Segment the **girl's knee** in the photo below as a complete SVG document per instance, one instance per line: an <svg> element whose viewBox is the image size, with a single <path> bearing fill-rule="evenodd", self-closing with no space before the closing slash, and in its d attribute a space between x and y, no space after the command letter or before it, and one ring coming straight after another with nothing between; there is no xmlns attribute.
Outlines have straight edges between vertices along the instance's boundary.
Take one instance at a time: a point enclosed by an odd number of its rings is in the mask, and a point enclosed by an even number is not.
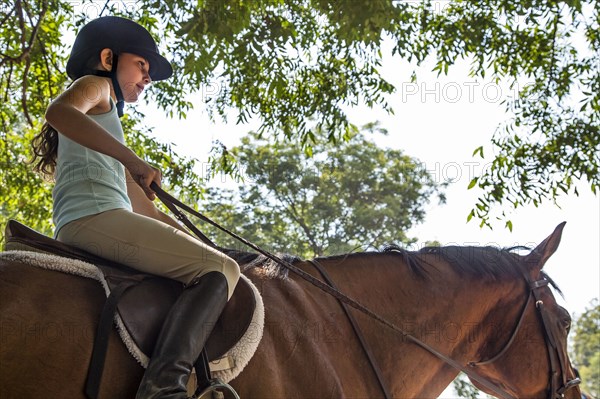
<svg viewBox="0 0 600 399"><path fill-rule="evenodd" d="M225 257L223 260L223 265L222 272L225 277L227 281L228 289L228 296L227 300L231 299L236 286L239 280L241 272L238 263L229 257Z"/></svg>
<svg viewBox="0 0 600 399"><path fill-rule="evenodd" d="M240 267L236 261L226 256L223 268L223 272L226 276L230 284L236 284L240 277L241 272Z"/></svg>

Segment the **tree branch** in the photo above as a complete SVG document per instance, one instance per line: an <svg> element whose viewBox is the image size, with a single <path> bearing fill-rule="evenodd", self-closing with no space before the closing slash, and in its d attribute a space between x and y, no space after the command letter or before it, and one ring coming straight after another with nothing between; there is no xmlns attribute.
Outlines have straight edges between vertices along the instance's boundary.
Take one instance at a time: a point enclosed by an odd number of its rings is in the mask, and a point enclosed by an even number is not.
<svg viewBox="0 0 600 399"><path fill-rule="evenodd" d="M28 45L27 51L30 52L34 42L37 37L41 24L45 17L47 13L48 9L48 1L46 0L42 2L42 9L38 20L36 24L33 28L31 36ZM30 22L33 23L32 19L30 17Z"/></svg>
<svg viewBox="0 0 600 399"><path fill-rule="evenodd" d="M1 22L0 20L0 26L4 25L5 23L15 10L16 7L12 6L14 7L8 12L6 14L2 20Z"/></svg>
<svg viewBox="0 0 600 399"><path fill-rule="evenodd" d="M54 67L54 69L60 73L61 69L59 65L52 61L51 57L49 57L49 55L43 42L40 39L38 35L37 41L38 40L40 47L41 52L48 71L48 77L50 80L51 74L52 76L50 66ZM52 89L53 86L49 87Z"/></svg>
<svg viewBox="0 0 600 399"><path fill-rule="evenodd" d="M556 64L556 40L559 22L560 22L560 16L562 12L562 7L558 10L555 9L555 17L553 23L552 33L551 50L550 60L548 68L549 68L548 74L549 74L547 83L544 95L547 97L546 105L543 111L547 112L551 90L551 86L553 83Z"/></svg>
<svg viewBox="0 0 600 399"><path fill-rule="evenodd" d="M23 73L22 90L22 94L21 101L24 115L29 125L33 128L33 122L28 112L27 97L28 81L27 77L31 64L31 59L27 58L25 69Z"/></svg>
<svg viewBox="0 0 600 399"><path fill-rule="evenodd" d="M109 2L111 1L109 0L107 0L102 9L99 15L100 18L104 12L105 11L107 10ZM126 6L125 3L124 5Z"/></svg>
<svg viewBox="0 0 600 399"><path fill-rule="evenodd" d="M21 30L21 35L20 39L22 51L20 55L13 57L3 54L3 58L0 62L0 67L9 62L19 63L28 58L29 58L34 41L36 38L40 28L40 26L48 10L48 2L44 1L42 4L42 9L40 13L38 21L34 27L33 25L32 33L28 43L27 44L26 36L27 32L23 15L23 8L20 0L17 1L13 10L14 12L16 9L19 22L19 27ZM28 11L27 11L30 22L33 23Z"/></svg>
<svg viewBox="0 0 600 399"><path fill-rule="evenodd" d="M8 74L4 74L6 75L6 89L4 94L4 98L3 100L4 102L8 102L9 98L10 87L13 70L13 65L11 62ZM4 76L2 76L2 79L4 79Z"/></svg>
<svg viewBox="0 0 600 399"><path fill-rule="evenodd" d="M26 47L25 44L26 43L25 36L26 32L24 19L23 16L23 9L21 4L21 0L17 0L15 6L19 23L19 26L21 30L21 47L24 51Z"/></svg>
<svg viewBox="0 0 600 399"><path fill-rule="evenodd" d="M20 62L25 61L25 68L23 74L21 89L22 94L21 101L24 115L30 127L34 125L28 110L27 100L28 86L28 74L31 67L31 60L30 55L33 44L37 37L42 21L43 21L48 10L48 2L44 1L42 4L42 8L37 22L33 28L29 42L25 48L26 39L25 38L26 34L23 15L23 8L20 0L18 0L16 6L20 12L19 13L19 17L20 25L22 30L21 41L23 49L23 52L20 57ZM27 9L26 11L28 16L29 22L33 25L33 20Z"/></svg>
<svg viewBox="0 0 600 399"><path fill-rule="evenodd" d="M316 238L308 226L306 222L295 207L294 202L292 198L283 194L275 188L273 190L276 198L285 205L284 210L292 220L299 225L306 235L310 244L311 248L315 254L317 256L321 254L321 247L318 243Z"/></svg>

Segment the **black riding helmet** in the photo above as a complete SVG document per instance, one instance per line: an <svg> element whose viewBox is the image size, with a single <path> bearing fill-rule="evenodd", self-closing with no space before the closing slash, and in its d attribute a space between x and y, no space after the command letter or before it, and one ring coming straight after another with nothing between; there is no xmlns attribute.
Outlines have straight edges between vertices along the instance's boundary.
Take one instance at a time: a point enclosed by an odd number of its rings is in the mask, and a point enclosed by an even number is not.
<svg viewBox="0 0 600 399"><path fill-rule="evenodd" d="M124 100L121 89L117 81L116 74L118 62L118 55L122 53L131 53L144 57L150 64L149 75L154 82L169 78L173 71L170 62L159 53L156 43L148 31L140 25L128 19L114 16L105 16L91 21L80 30L75 40L66 68L68 76L74 80L86 75L92 74L111 78L117 99L117 106L119 117L123 115ZM110 48L113 53L113 64L110 72L90 68L90 62L99 61L99 52L105 48Z"/></svg>

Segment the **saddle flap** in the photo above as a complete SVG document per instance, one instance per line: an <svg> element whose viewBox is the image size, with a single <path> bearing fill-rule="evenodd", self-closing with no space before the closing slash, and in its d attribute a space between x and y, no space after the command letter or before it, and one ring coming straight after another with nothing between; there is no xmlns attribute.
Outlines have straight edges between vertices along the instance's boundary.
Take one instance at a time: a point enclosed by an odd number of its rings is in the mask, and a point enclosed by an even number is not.
<svg viewBox="0 0 600 399"><path fill-rule="evenodd" d="M149 356L151 355L159 335L163 322L182 289L181 283L163 278L158 277L146 279L124 293L118 305L118 310L124 324L132 338L142 352ZM212 361L220 358L239 341L250 325L256 304L256 300L251 288L245 280L240 279L232 296L217 322L206 344L207 356Z"/></svg>
<svg viewBox="0 0 600 399"><path fill-rule="evenodd" d="M150 357L152 353L164 320L172 306L183 289L183 285L173 280L158 277L145 279L125 292L118 302L117 309L126 328L134 342L143 353Z"/></svg>
<svg viewBox="0 0 600 399"><path fill-rule="evenodd" d="M209 338L206 345L207 354L211 362L224 356L242 337L249 328L251 324L256 306L256 300L253 290L245 279L239 279L231 299L228 301Z"/></svg>

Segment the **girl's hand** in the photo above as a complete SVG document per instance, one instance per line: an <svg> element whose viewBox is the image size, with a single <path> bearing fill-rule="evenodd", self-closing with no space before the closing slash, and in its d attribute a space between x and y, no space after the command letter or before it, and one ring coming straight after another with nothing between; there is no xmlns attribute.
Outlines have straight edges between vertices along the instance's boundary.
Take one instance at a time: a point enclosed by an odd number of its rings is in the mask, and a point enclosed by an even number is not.
<svg viewBox="0 0 600 399"><path fill-rule="evenodd" d="M156 197L154 191L150 187L150 183L155 182L160 188L162 175L159 169L152 166L138 157L136 162L125 165L136 183L142 188L148 198L153 201Z"/></svg>

